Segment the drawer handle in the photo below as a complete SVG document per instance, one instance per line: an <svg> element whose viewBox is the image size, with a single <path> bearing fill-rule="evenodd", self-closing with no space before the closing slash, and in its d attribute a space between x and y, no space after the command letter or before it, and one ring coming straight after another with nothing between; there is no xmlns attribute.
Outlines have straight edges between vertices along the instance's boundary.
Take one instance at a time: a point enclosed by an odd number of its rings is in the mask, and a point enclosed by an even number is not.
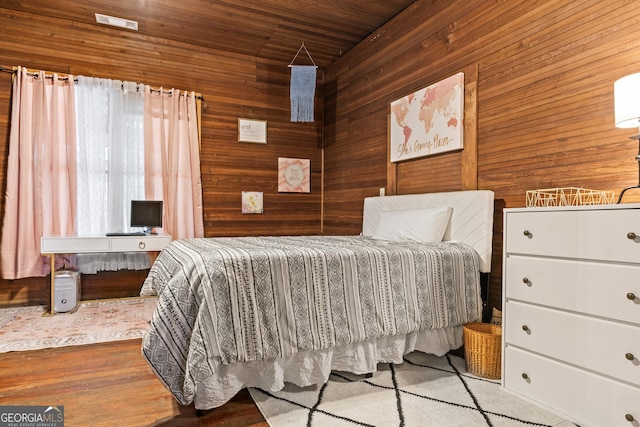
<svg viewBox="0 0 640 427"><path fill-rule="evenodd" d="M528 380L529 378L527 373L522 373L521 375L523 379Z"/></svg>
<svg viewBox="0 0 640 427"><path fill-rule="evenodd" d="M527 325L523 325L522 328L522 330L526 332L530 332L530 330L528 326Z"/></svg>
<svg viewBox="0 0 640 427"><path fill-rule="evenodd" d="M523 235L524 233L524 236L531 238L533 237L533 234L528 230L524 230Z"/></svg>
<svg viewBox="0 0 640 427"><path fill-rule="evenodd" d="M632 232L628 232L630 233L627 233L627 238L631 240L635 240L637 237L636 233Z"/></svg>
<svg viewBox="0 0 640 427"><path fill-rule="evenodd" d="M630 292L631 293L627 293L626 297L628 297L626 298L632 301L636 299L636 295L634 293Z"/></svg>
<svg viewBox="0 0 640 427"><path fill-rule="evenodd" d="M635 418L630 414L626 414L625 417L626 420L630 422L636 421L635 420Z"/></svg>
<svg viewBox="0 0 640 427"><path fill-rule="evenodd" d="M140 241L138 245L139 249L144 249L146 247L146 243L144 241Z"/></svg>
<svg viewBox="0 0 640 427"><path fill-rule="evenodd" d="M626 353L625 356L626 359L630 361L631 361L635 360L635 356L631 353Z"/></svg>
<svg viewBox="0 0 640 427"><path fill-rule="evenodd" d="M527 285L527 286L531 286L532 284L532 283L529 279L525 277L524 279L523 277L523 283Z"/></svg>

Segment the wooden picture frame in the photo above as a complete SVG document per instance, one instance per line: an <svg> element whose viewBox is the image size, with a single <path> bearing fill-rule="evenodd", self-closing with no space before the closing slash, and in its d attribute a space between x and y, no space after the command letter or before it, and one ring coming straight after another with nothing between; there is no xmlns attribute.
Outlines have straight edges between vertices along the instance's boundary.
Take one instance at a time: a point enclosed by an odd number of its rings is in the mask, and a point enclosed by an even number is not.
<svg viewBox="0 0 640 427"><path fill-rule="evenodd" d="M238 142L259 143L267 144L267 120L258 120L242 118L238 118Z"/></svg>

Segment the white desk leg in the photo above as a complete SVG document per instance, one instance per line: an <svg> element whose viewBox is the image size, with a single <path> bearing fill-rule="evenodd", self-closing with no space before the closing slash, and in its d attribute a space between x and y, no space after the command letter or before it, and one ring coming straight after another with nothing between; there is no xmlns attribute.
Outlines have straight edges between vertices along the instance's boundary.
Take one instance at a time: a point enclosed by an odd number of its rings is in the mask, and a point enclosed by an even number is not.
<svg viewBox="0 0 640 427"><path fill-rule="evenodd" d="M54 307L55 301L55 254L50 254L50 297L51 299L50 304L50 308L49 312L45 312L44 315L51 316L55 315L55 311Z"/></svg>

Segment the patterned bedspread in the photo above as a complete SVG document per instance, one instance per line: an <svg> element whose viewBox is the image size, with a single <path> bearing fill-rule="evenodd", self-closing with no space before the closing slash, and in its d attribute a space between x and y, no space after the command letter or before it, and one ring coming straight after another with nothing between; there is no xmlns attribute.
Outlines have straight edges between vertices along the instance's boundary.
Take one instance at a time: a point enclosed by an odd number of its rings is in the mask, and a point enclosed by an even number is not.
<svg viewBox="0 0 640 427"><path fill-rule="evenodd" d="M143 354L161 379L181 403L189 403L185 396L191 394L201 379L215 374L209 360L216 358L224 365L287 356L299 352L322 349L423 330L459 325L479 319L481 314L477 252L465 244L452 242L428 243L380 241L360 236L304 236L300 237L251 237L177 240L163 250L153 265L140 294L158 294L159 300L150 328L143 340Z"/></svg>

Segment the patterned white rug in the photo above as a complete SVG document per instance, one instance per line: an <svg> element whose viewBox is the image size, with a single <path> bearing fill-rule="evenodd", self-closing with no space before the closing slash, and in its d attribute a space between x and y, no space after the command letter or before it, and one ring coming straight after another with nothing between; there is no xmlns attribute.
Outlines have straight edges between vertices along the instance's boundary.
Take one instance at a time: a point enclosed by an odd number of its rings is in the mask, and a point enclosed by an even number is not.
<svg viewBox="0 0 640 427"><path fill-rule="evenodd" d="M376 373L370 378L344 373L333 372L328 384L301 388L289 384L281 392L271 393L256 389L250 389L250 393L271 427L316 426L404 426L437 427L502 426L506 427L533 426L573 427L574 424L501 390L498 381L487 380L468 374L463 359L452 354L441 357L415 352L406 356L405 363L400 365L380 364Z"/></svg>
<svg viewBox="0 0 640 427"><path fill-rule="evenodd" d="M148 327L157 299L148 297L141 298L119 299L81 303L75 313L59 313L53 316L42 316L46 309L41 306L20 307L0 309L0 352L19 351L87 344L141 338L143 333Z"/></svg>

